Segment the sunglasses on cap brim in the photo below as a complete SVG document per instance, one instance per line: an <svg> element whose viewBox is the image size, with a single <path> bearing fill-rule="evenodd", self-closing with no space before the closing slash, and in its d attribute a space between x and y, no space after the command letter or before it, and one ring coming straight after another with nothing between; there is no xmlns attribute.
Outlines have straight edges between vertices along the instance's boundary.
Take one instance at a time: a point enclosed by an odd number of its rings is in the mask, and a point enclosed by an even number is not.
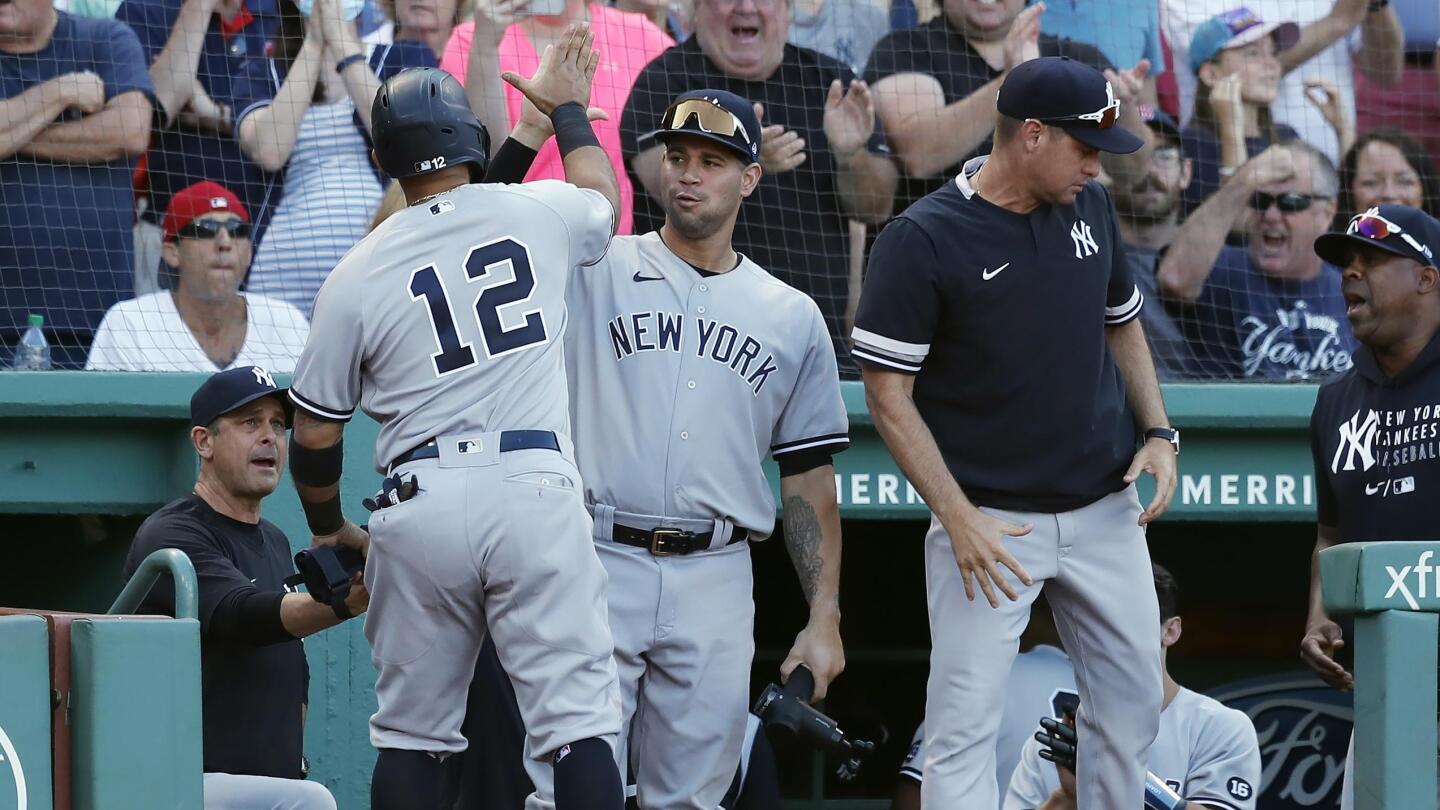
<svg viewBox="0 0 1440 810"><path fill-rule="evenodd" d="M1248 203L1254 211L1264 212L1275 206L1283 213L1295 213L1309 209L1316 200L1328 198L1318 195L1306 194L1295 192L1286 192L1279 194L1272 194L1264 192L1255 192Z"/></svg>
<svg viewBox="0 0 1440 810"><path fill-rule="evenodd" d="M750 140L748 133L740 120L729 110L707 99L697 98L678 101L667 108L661 120L661 131L682 131L693 116L699 129L705 133L727 137L739 136L748 144Z"/></svg>
<svg viewBox="0 0 1440 810"><path fill-rule="evenodd" d="M1398 236L1416 251L1427 258L1433 255L1428 246L1421 243L1399 226L1373 210L1359 214L1352 218L1347 228L1346 234L1359 234L1371 240L1382 241L1391 236Z"/></svg>
<svg viewBox="0 0 1440 810"><path fill-rule="evenodd" d="M222 221L196 219L177 231L177 236L181 238L204 239L215 239L221 230L225 231L233 238L237 239L248 238L251 232L251 227L249 223L239 219L234 219Z"/></svg>
<svg viewBox="0 0 1440 810"><path fill-rule="evenodd" d="M1048 125L1052 124L1067 125L1084 124L1102 130L1111 128L1117 122L1120 111L1120 101L1115 97L1112 85L1107 80L1106 85L1107 104L1096 111L1069 116L1036 119Z"/></svg>

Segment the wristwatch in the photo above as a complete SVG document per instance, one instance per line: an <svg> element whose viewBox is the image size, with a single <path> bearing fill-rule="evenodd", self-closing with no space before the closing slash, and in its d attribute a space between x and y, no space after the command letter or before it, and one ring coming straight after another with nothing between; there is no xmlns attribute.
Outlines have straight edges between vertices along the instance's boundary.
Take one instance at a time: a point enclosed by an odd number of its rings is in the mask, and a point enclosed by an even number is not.
<svg viewBox="0 0 1440 810"><path fill-rule="evenodd" d="M1180 452L1180 432L1176 429L1165 427L1153 427L1145 431L1144 436L1146 440L1158 438L1170 443L1174 449L1177 456Z"/></svg>

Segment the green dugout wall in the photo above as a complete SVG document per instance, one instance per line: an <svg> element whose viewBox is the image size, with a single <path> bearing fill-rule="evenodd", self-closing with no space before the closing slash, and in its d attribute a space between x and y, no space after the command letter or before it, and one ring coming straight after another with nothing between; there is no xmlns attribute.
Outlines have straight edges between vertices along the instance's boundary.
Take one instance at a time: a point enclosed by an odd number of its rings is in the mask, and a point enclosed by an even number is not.
<svg viewBox="0 0 1440 810"><path fill-rule="evenodd" d="M191 375L2 372L0 376L0 508L10 529L0 534L0 605L103 611L120 589L119 569L130 539L142 516L190 489L197 466L188 439L188 399L203 377ZM1165 396L1173 421L1184 430L1180 485L1171 512L1151 533L1153 548L1199 596L1191 602L1206 618L1186 622L1193 685L1202 689L1228 677L1293 665L1303 612L1315 495L1307 426L1315 385L1168 385ZM828 709L851 730L877 737L883 722L890 738L854 784L839 784L811 760L781 753L786 795L842 797L828 807L875 807L888 790L922 704L927 635L919 544L929 514L893 464L869 421L859 383L844 384L852 425L852 449L837 458L837 487L848 537L842 602L849 669L836 686ZM373 756L365 727L373 706L373 671L359 621L306 640L312 674L307 746L314 777L330 785L343 808L364 808ZM799 592L779 538L757 546L757 688L769 680L805 617ZM361 417L346 429L346 513L363 523L359 500L377 486L370 453L377 426ZM295 549L308 544L308 533L293 490L286 485L265 503L265 515L287 532Z"/></svg>

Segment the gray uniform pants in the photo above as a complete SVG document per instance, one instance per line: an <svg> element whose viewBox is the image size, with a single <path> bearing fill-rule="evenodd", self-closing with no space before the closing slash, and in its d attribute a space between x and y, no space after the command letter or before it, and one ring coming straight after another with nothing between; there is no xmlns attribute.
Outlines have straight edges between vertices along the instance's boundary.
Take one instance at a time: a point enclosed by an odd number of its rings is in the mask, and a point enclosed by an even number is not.
<svg viewBox="0 0 1440 810"><path fill-rule="evenodd" d="M748 715L749 679L754 650L754 612L751 555L746 542L688 555L656 557L647 550L610 542L597 518L595 548L609 576L608 604L622 703L623 728L616 754L622 775L633 768L638 805L646 810L715 810L731 784L742 755ZM537 786L536 797L548 797L552 780L548 766L531 761L526 766ZM550 804L531 802L526 810L548 808Z"/></svg>
<svg viewBox="0 0 1440 810"><path fill-rule="evenodd" d="M372 597L364 626L378 673L375 689L379 708L369 723L374 747L445 752L464 751L467 742L460 732L469 684L485 632L493 633L498 655L512 682L527 734L527 754L544 759L564 744L596 736L612 743L620 728L619 696L606 613L606 574L593 549L590 518L581 501L579 474L567 454L537 448L498 453L498 434L484 434L485 452L400 465L399 474L419 476L420 495L373 514L370 525L371 545L364 578Z"/></svg>
<svg viewBox="0 0 1440 810"><path fill-rule="evenodd" d="M319 783L304 780L221 773L204 773L203 778L204 810L336 810L336 801L325 786Z"/></svg>
<svg viewBox="0 0 1440 810"><path fill-rule="evenodd" d="M933 647L926 705L926 758L923 766L922 807L928 810L992 810L1000 804L1000 787L996 782L996 741L1011 666L1034 599L1044 587L1066 650L1072 660L1081 700L1077 772L1078 810L1112 810L1141 807L1148 749L1158 730L1162 698L1158 608L1145 535L1136 522L1141 511L1134 486L1076 510L1057 514L1021 513L984 508L986 513L1015 524L1033 523L1034 529L1024 537L1005 537L1005 545L1036 582L1027 588L1002 567L1020 597L1013 603L1000 594L1000 607L992 608L977 588L975 601L968 601L947 533L933 518L925 548L928 603Z"/></svg>

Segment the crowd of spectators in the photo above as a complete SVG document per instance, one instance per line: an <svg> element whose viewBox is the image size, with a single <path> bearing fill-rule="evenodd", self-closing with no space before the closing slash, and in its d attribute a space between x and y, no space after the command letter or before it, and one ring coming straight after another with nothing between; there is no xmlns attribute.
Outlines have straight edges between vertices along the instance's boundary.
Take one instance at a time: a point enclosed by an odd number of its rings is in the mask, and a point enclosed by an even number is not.
<svg viewBox="0 0 1440 810"><path fill-rule="evenodd" d="M1103 162L1133 274L1145 295L1144 322L1162 379L1315 379L1348 369L1353 346L1337 271L1309 248L1315 236L1376 205L1393 201L1440 213L1440 180L1431 156L1440 148L1440 8L1428 0L918 0L485 0L0 0L0 361L5 361L35 312L60 368L211 371L249 363L285 371L303 346L311 300L330 270L376 218L388 181L370 158L369 105L381 80L408 66L440 66L464 82L471 105L498 142L520 116L522 99L500 76L533 72L543 51L574 21L589 23L602 59L589 112L622 185L621 233L657 227L658 117L672 97L695 87L719 87L753 100L763 125L761 184L736 225L736 249L817 300L832 332L843 375L854 374L846 343L870 243L889 217L952 179L963 161L989 151L998 86L1010 68L1041 55L1065 55L1104 70L1121 105L1120 125L1147 140L1142 151ZM542 149L527 179L562 177L559 155L552 143Z"/></svg>

